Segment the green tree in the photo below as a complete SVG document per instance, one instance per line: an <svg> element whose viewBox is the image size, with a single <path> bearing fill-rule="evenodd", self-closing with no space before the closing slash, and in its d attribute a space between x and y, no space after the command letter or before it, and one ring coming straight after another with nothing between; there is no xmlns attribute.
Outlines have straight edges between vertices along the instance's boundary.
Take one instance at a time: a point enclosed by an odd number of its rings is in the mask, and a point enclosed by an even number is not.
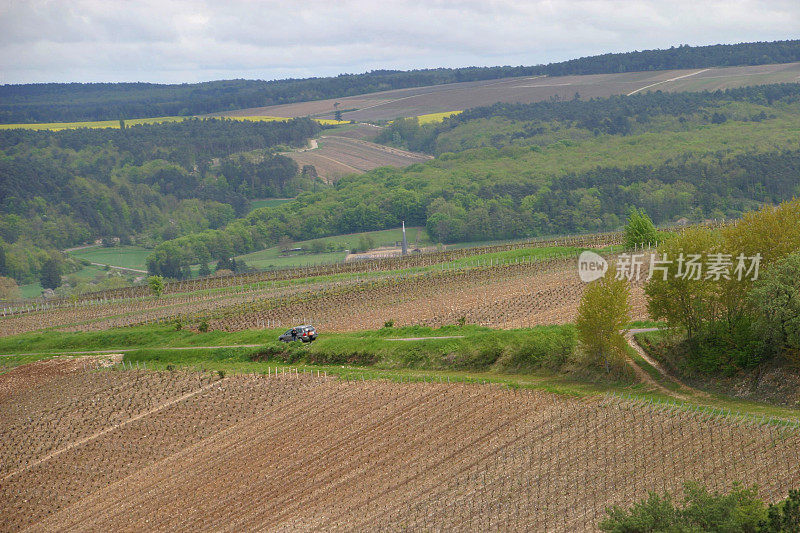
<svg viewBox="0 0 800 533"><path fill-rule="evenodd" d="M211 272L210 268L207 262L201 262L200 264L199 273L198 271L199 276L204 277L208 276L212 273Z"/></svg>
<svg viewBox="0 0 800 533"><path fill-rule="evenodd" d="M586 288L579 305L576 324L580 343L587 363L593 366L603 366L608 373L614 367L619 367L623 359L626 344L625 337L625 326L630 320L629 288L627 281L615 279L610 274L589 284Z"/></svg>
<svg viewBox="0 0 800 533"><path fill-rule="evenodd" d="M375 246L374 240L371 235L361 235L359 239L358 249L363 252L369 251L371 249Z"/></svg>
<svg viewBox="0 0 800 533"><path fill-rule="evenodd" d="M15 280L11 278L0 276L0 301L5 300L16 300L21 298L21 292Z"/></svg>
<svg viewBox="0 0 800 533"><path fill-rule="evenodd" d="M629 511L616 506L607 511L607 517L598 525L602 531L617 533L686 533L703 532L736 533L783 531L770 529L766 522L767 518L767 510L762 500L758 499L756 488L746 489L736 484L729 494L710 492L704 487L695 483L686 483L684 487L684 499L682 507L676 506L667 492L662 497L652 491L645 500L635 503Z"/></svg>
<svg viewBox="0 0 800 533"><path fill-rule="evenodd" d="M786 351L800 362L800 251L774 262L754 283L748 298L754 313L754 328L758 336L765 342L767 350L773 355Z"/></svg>
<svg viewBox="0 0 800 533"><path fill-rule="evenodd" d="M40 280L41 286L46 289L55 289L61 285L61 264L59 260L51 257L44 262L41 269Z"/></svg>
<svg viewBox="0 0 800 533"><path fill-rule="evenodd" d="M663 271L655 272L644 288L648 299L647 306L650 316L655 320L665 320L670 327L680 328L686 331L689 339L693 339L709 321L719 316L718 287L703 278L702 271L699 279L695 279L687 264L687 259L693 255L701 255L719 250L721 246L721 235L717 232L704 228L691 228L659 245L657 255L659 259L667 258L668 263ZM684 261L679 261L682 256Z"/></svg>
<svg viewBox="0 0 800 533"><path fill-rule="evenodd" d="M632 208L629 212L628 217L628 221L625 228L625 243L627 248L634 248L634 246L640 246L648 244L657 244L658 240L658 232L653 222L643 209Z"/></svg>
<svg viewBox="0 0 800 533"><path fill-rule="evenodd" d="M152 293L159 299L163 293L165 287L164 282L164 278L161 276L155 275L157 276L150 276L148 279L148 284Z"/></svg>
<svg viewBox="0 0 800 533"><path fill-rule="evenodd" d="M316 254L325 252L326 246L326 245L324 241L319 240L315 240L310 243L310 248L311 252Z"/></svg>
<svg viewBox="0 0 800 533"><path fill-rule="evenodd" d="M800 490L790 490L788 499L778 504L770 504L768 511L768 518L765 524L762 524L762 531L772 533L788 533L800 531Z"/></svg>

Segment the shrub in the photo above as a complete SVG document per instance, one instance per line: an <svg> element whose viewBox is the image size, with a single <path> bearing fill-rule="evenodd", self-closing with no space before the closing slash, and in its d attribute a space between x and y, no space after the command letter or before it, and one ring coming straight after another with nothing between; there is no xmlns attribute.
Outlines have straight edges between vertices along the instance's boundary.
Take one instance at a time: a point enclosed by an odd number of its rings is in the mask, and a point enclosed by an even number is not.
<svg viewBox="0 0 800 533"><path fill-rule="evenodd" d="M790 490L788 499L776 505L771 503L768 509L768 518L766 523L762 524L762 531L772 533L779 533L800 531L800 490Z"/></svg>
<svg viewBox="0 0 800 533"><path fill-rule="evenodd" d="M157 276L150 276L148 279L148 286L155 297L160 298L163 293L164 289L164 278L161 276L155 275Z"/></svg>
<svg viewBox="0 0 800 533"><path fill-rule="evenodd" d="M765 349L774 356L785 351L795 354L800 353L800 251L777 261L767 269L754 285L749 295L749 301L755 314L754 329L758 336L765 340Z"/></svg>
<svg viewBox="0 0 800 533"><path fill-rule="evenodd" d="M618 533L653 532L691 532L696 531L719 532L745 532L772 531L764 527L767 514L764 504L758 497L755 488L745 489L736 485L729 494L711 493L704 487L695 483L686 483L684 487L684 496L683 507L676 507L667 492L662 497L652 491L645 500L635 503L629 511L616 506L606 511L608 515L598 526L604 531Z"/></svg>
<svg viewBox="0 0 800 533"><path fill-rule="evenodd" d="M393 319L391 319L385 322L383 327L386 328L391 328L393 327L395 323Z"/></svg>
<svg viewBox="0 0 800 533"><path fill-rule="evenodd" d="M625 244L627 248L649 244L656 245L659 239L657 229L650 218L643 209L637 209L633 208L629 211L628 218L628 222L625 228Z"/></svg>
<svg viewBox="0 0 800 533"><path fill-rule="evenodd" d="M198 331L206 333L209 329L209 325L206 319L202 320L198 326Z"/></svg>
<svg viewBox="0 0 800 533"><path fill-rule="evenodd" d="M618 280L608 275L588 285L579 304L576 324L578 335L586 361L590 366L603 366L607 372L621 366L627 344L624 335L624 327L630 320L629 288L626 280Z"/></svg>
<svg viewBox="0 0 800 533"><path fill-rule="evenodd" d="M286 363L293 364L301 360L306 355L307 351L300 346L290 343L283 343L280 345L274 345L264 346L251 355L251 360L256 361L261 361L278 360Z"/></svg>

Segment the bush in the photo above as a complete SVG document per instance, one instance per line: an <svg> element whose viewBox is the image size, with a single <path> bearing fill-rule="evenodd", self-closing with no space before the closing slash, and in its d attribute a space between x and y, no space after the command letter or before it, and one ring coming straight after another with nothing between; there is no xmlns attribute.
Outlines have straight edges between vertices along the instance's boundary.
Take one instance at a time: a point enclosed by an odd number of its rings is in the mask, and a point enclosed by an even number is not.
<svg viewBox="0 0 800 533"><path fill-rule="evenodd" d="M155 297L160 298L163 293L165 287L164 284L164 277L157 275L155 276L150 276L148 279L148 286Z"/></svg>
<svg viewBox="0 0 800 533"><path fill-rule="evenodd" d="M385 322L383 327L386 328L391 328L393 327L395 323L393 319L391 319Z"/></svg>
<svg viewBox="0 0 800 533"><path fill-rule="evenodd" d="M618 533L661 532L741 532L774 531L766 528L767 512L763 503L758 497L755 488L745 489L736 485L729 494L711 493L705 488L695 483L686 483L684 487L684 496L683 507L676 507L668 493L660 496L652 491L646 500L635 503L629 511L616 506L606 511L609 516L598 525L602 531Z"/></svg>
<svg viewBox="0 0 800 533"><path fill-rule="evenodd" d="M706 373L714 373L719 372L729 376L741 369L753 368L765 359L764 342L753 333L752 320L746 316L742 316L730 321L716 321L708 323L702 331L693 339L687 342L687 364L694 370Z"/></svg>
<svg viewBox="0 0 800 533"><path fill-rule="evenodd" d="M755 283L749 295L749 301L753 309L755 317L753 326L756 334L765 341L765 348L772 356L785 352L800 354L800 251L774 262Z"/></svg>
<svg viewBox="0 0 800 533"><path fill-rule="evenodd" d="M650 218L643 209L638 209L632 208L628 215L628 222L625 228L625 244L627 248L639 247L649 244L656 245L659 239L657 229Z"/></svg>
<svg viewBox="0 0 800 533"><path fill-rule="evenodd" d="M209 324L208 324L207 320L203 319L198 326L198 330L203 333L208 332L209 328Z"/></svg>
<svg viewBox="0 0 800 533"><path fill-rule="evenodd" d="M306 355L307 351L294 343L282 343L279 345L269 345L263 347L250 356L252 361L261 361L278 360L286 363L293 364L298 362Z"/></svg>
<svg viewBox="0 0 800 533"><path fill-rule="evenodd" d="M629 288L627 281L614 279L610 274L589 284L586 288L579 304L576 325L586 363L590 366L603 366L608 374L612 368L621 368L627 343L624 337L624 327L630 320Z"/></svg>
<svg viewBox="0 0 800 533"><path fill-rule="evenodd" d="M788 499L776 505L770 504L768 511L768 519L762 526L762 531L772 533L787 533L800 531L800 490L790 490Z"/></svg>

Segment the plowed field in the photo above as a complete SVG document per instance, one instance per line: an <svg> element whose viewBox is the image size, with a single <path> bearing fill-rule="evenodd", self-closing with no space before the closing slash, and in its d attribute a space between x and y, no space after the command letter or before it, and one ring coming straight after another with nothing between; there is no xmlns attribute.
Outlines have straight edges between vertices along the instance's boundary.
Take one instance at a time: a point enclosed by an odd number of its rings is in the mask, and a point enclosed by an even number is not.
<svg viewBox="0 0 800 533"><path fill-rule="evenodd" d="M313 165L321 178L328 182L333 182L347 174L360 173L382 166L402 167L432 159L427 155L393 148L355 138L340 136L322 136L318 141L319 147L314 149L287 153L286 155L295 160L300 167L304 165Z"/></svg>
<svg viewBox="0 0 800 533"><path fill-rule="evenodd" d="M337 380L303 374L219 377L215 374L74 368L50 373L44 389L20 388L12 397L0 399L3 445L0 478L0 529L7 531L232 530L296 531L465 530L593 531L608 505L629 503L646 495L648 490L678 489L683 480L696 480L721 491L736 481L759 485L762 497L774 502L800 483L800 436L795 429L681 409L648 406L612 398L583 400L530 391L517 391L486 385ZM1 377L29 372L20 366Z"/></svg>

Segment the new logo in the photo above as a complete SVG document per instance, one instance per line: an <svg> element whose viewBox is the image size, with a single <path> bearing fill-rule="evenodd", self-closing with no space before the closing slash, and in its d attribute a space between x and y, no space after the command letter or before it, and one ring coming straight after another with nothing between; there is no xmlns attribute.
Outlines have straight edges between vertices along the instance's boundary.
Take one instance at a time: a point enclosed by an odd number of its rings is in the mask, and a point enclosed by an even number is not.
<svg viewBox="0 0 800 533"><path fill-rule="evenodd" d="M604 276L608 268L608 263L603 257L596 253L591 251L583 251L580 255L578 261L578 267L580 279L586 283L596 280Z"/></svg>

